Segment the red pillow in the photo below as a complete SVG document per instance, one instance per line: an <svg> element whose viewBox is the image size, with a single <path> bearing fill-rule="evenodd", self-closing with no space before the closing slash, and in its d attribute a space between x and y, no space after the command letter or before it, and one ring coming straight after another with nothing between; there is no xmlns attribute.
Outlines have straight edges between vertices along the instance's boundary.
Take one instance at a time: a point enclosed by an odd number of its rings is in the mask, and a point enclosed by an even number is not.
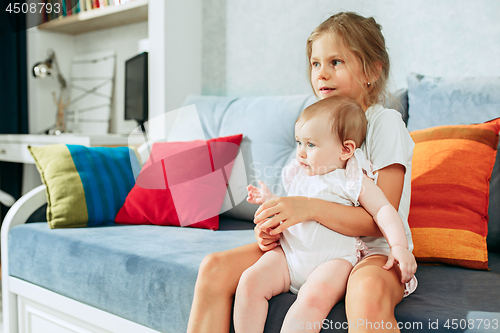
<svg viewBox="0 0 500 333"><path fill-rule="evenodd" d="M126 224L148 224L178 226L185 226L217 230L219 226L219 212L223 204L230 175L242 138L240 134L232 136L203 140L198 140L186 142L164 142L154 143L148 160L143 167L133 187L115 218L115 222Z"/></svg>

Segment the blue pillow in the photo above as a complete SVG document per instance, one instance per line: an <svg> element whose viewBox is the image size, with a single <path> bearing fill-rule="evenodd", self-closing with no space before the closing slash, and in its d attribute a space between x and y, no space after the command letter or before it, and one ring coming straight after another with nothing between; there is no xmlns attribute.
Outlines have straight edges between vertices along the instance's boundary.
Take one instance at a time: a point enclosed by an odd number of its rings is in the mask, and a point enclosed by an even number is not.
<svg viewBox="0 0 500 333"><path fill-rule="evenodd" d="M86 147L78 145L68 145L58 144L38 147L28 146L30 151L34 158L42 180L46 186L47 200L47 222L51 228L81 227L114 224L114 218L124 202L129 192L135 183L134 170L140 169L139 162L134 152L128 147L109 148L105 147Z"/></svg>
<svg viewBox="0 0 500 333"><path fill-rule="evenodd" d="M451 77L447 78L433 77L413 73L407 76L409 113L408 126L409 131L419 130L431 127L446 125L464 125L482 123L500 117L500 77L480 77L458 78Z"/></svg>
<svg viewBox="0 0 500 333"><path fill-rule="evenodd" d="M394 109L401 113L404 122L406 127L408 124L408 90L404 88L392 93L391 97L387 99L384 103L384 107L390 109Z"/></svg>

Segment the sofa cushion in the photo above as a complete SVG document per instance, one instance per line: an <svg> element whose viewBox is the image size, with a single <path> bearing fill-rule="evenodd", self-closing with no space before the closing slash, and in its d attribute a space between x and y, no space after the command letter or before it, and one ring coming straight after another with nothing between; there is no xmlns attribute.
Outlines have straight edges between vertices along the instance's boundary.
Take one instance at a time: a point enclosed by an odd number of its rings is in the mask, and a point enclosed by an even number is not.
<svg viewBox="0 0 500 333"><path fill-rule="evenodd" d="M500 77L470 77L466 78L450 77L432 77L413 73L407 76L408 90L408 105L409 109L408 130L413 131L436 126L481 123L498 117L500 108Z"/></svg>
<svg viewBox="0 0 500 333"><path fill-rule="evenodd" d="M401 301L395 308L395 316L397 321L403 325L401 332L448 332L453 330L445 327L447 321L451 328L453 318L455 322L466 321L472 319L477 330L470 330L470 332L491 332L496 331L500 324L500 291L500 254L491 254L490 259L490 271L480 271L454 267L419 265L416 275L418 279L419 284L415 292ZM289 292L273 297L269 302L269 312L264 333L280 332L281 325L288 309L296 299L296 295ZM341 301L330 312L321 332L347 332L348 323L354 326L357 322L348 322L345 313L345 302ZM358 323L363 328L370 324L366 319ZM489 319L489 329L485 329L484 323L485 319ZM481 323L481 329L477 329Z"/></svg>
<svg viewBox="0 0 500 333"><path fill-rule="evenodd" d="M241 134L232 136L201 140L174 142L157 142L153 144L149 158L137 178L135 185L127 196L125 203L116 216L115 222L129 224L149 224L179 226L185 226L217 230L219 225L219 212L227 192L227 185L242 138Z"/></svg>
<svg viewBox="0 0 500 333"><path fill-rule="evenodd" d="M408 111L409 115L408 128L411 131L437 126L481 123L496 118L500 115L500 77L471 77L467 78L449 77L431 77L413 73L407 77L408 87ZM494 204L500 201L500 153L497 157L490 183L490 204L488 210L489 220L487 242L489 251L500 253L500 205ZM500 142L498 147L500 151Z"/></svg>
<svg viewBox="0 0 500 333"><path fill-rule="evenodd" d="M201 229L155 226L151 225L129 226L118 225L76 229L62 229L50 230L46 223L32 223L14 227L9 233L9 269L11 275L95 307L163 332L186 332L198 269L203 257L211 252L225 250L254 241L254 233L249 229L254 225L247 222L222 218L219 231ZM443 325L447 319L468 319L472 316L494 316L500 320L500 254L490 254L490 271L469 270L464 268L420 265L417 272L419 283L418 289L395 308L396 320L403 322L422 322L425 332L445 332ZM284 316L297 297L288 291L271 299L265 332L279 332ZM346 321L343 301L333 308L328 317L334 323L342 323ZM428 329L429 319L433 322L439 320L439 330ZM328 329L323 332L348 332L344 330ZM185 247L177 246L180 242L190 245Z"/></svg>
<svg viewBox="0 0 500 333"><path fill-rule="evenodd" d="M47 220L51 228L63 228L92 226L112 223L117 213L135 182L133 170L141 168L134 152L127 147L110 148L106 147L86 147L78 145L69 145L57 144L38 147L32 146L28 147L34 158L42 180L46 186L47 200Z"/></svg>
<svg viewBox="0 0 500 333"><path fill-rule="evenodd" d="M234 206L223 214L228 217L251 220L258 206L250 204L245 200L247 193L246 188L248 184L256 184L259 179L263 181L278 195L285 195L281 183L281 170L292 158L295 150L294 125L298 116L303 109L317 100L313 95L278 96L238 98L207 96L196 96L192 95L187 98L183 105L195 105L197 110L197 116L187 112L178 116L168 137L168 141L188 140L218 137L243 133L244 137L240 146L244 163L235 162L229 182L234 200ZM203 130L193 131L198 120ZM222 207L231 206L231 202L226 201Z"/></svg>
<svg viewBox="0 0 500 333"><path fill-rule="evenodd" d="M489 182L496 156L500 127L500 118L483 124L471 125L439 126L411 132L415 145L412 162L412 191L410 212L408 221L412 231L415 258L421 262L437 262L479 269L487 269L487 248L486 241L488 218Z"/></svg>
<svg viewBox="0 0 500 333"><path fill-rule="evenodd" d="M401 113L404 122L407 127L409 115L408 110L408 89L399 89L388 97L383 106L389 109L394 109Z"/></svg>
<svg viewBox="0 0 500 333"><path fill-rule="evenodd" d="M193 112L188 108L182 109L171 126L171 130L167 138L168 141L182 141L217 137L243 133L244 135L241 145L242 160L236 159L229 183L234 204L227 198L221 210L225 216L242 219L251 220L258 206L250 204L245 200L247 193L246 188L249 183L256 185L259 179L265 182L278 195L285 195L281 182L281 172L284 166L289 163L295 152L294 125L297 118L302 110L317 100L313 94L303 95L259 97L242 98L192 95L185 100L184 106L195 105L197 112ZM401 112L406 122L408 105L406 91L402 90L395 93L390 105Z"/></svg>
<svg viewBox="0 0 500 333"><path fill-rule="evenodd" d="M500 202L500 153L498 153L500 150L500 142L498 148L497 146L497 155L490 182L490 192L488 212L489 218L488 231L487 242L488 246L488 250L492 252L500 253L500 204L496 204Z"/></svg>
<svg viewBox="0 0 500 333"><path fill-rule="evenodd" d="M221 230L215 231L204 229L170 227L150 225L116 225L96 227L51 230L46 223L31 223L14 227L9 234L9 271L10 275L108 312L163 332L186 332L198 269L203 258L209 253L233 248L255 241L253 230L229 230L234 223L238 229L254 227L252 223L221 219Z"/></svg>

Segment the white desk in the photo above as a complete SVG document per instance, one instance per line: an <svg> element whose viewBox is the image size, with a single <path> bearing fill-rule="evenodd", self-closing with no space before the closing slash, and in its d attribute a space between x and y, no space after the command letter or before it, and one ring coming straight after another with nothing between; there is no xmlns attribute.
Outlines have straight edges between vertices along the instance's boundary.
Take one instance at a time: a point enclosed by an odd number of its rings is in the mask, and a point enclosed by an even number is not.
<svg viewBox="0 0 500 333"><path fill-rule="evenodd" d="M141 145L144 141L143 137L135 134L131 136L115 134L98 135L90 134L70 134L52 135L10 134L0 134L0 161L34 164L34 160L27 148L28 145L35 146L40 146L52 144L70 144L88 146L107 146L111 147L133 145Z"/></svg>

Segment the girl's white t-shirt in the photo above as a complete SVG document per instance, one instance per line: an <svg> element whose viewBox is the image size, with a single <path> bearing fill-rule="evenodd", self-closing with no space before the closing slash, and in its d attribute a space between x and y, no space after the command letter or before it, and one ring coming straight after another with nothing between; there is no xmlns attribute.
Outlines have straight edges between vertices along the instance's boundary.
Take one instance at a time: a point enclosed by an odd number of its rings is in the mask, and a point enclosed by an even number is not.
<svg viewBox="0 0 500 333"><path fill-rule="evenodd" d="M365 113L368 121L367 134L361 149L365 154L366 158L372 163L374 173L383 168L393 164L402 164L405 168L404 185L399 207L398 212L404 224L410 252L414 249L410 229L408 223L408 217L410 205L411 185L411 174L413 149L415 145L402 119L401 115L397 110L387 109L378 104L374 104ZM388 255L390 251L389 245L383 236L379 238L375 237L364 236L360 237L368 247L371 254L383 254Z"/></svg>

